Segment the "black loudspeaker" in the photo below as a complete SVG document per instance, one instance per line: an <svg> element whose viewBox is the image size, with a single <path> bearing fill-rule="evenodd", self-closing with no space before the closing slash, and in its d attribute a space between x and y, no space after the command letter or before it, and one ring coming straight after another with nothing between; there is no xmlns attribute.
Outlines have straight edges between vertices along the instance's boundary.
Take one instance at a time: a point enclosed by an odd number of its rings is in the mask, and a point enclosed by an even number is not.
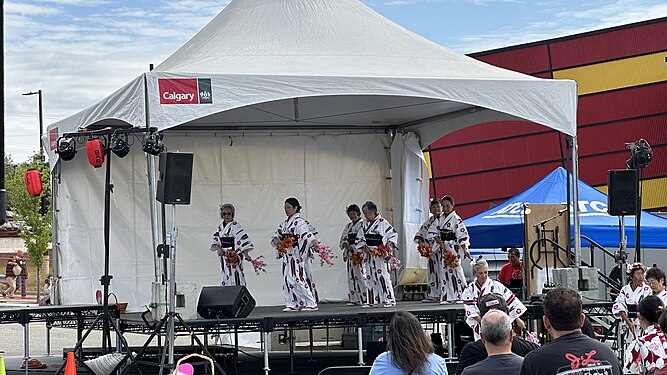
<svg viewBox="0 0 667 375"><path fill-rule="evenodd" d="M257 304L245 286L204 286L200 294L197 309L198 314L206 319L225 318L246 318Z"/></svg>
<svg viewBox="0 0 667 375"><path fill-rule="evenodd" d="M626 170L608 170L608 214L616 216L625 215L637 215L637 169L628 169Z"/></svg>
<svg viewBox="0 0 667 375"><path fill-rule="evenodd" d="M192 181L193 153L164 152L159 155L159 177L157 187L157 194L156 199L165 204L176 204L185 205L190 204L191 189Z"/></svg>

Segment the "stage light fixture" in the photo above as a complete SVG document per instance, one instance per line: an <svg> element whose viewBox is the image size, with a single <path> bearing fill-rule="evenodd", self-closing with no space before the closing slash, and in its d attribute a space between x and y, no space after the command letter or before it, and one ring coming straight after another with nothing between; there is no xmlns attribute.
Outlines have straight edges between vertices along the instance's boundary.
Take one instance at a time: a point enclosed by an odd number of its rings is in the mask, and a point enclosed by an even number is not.
<svg viewBox="0 0 667 375"><path fill-rule="evenodd" d="M97 168L103 165L104 161L104 154L105 150L103 145L100 139L94 138L87 141L86 146L86 151L89 163L94 167Z"/></svg>
<svg viewBox="0 0 667 375"><path fill-rule="evenodd" d="M652 151L651 147L646 140L640 139L639 141L632 143L626 143L626 147L630 149L631 154L631 158L626 161L626 165L628 169L641 169L647 166L652 160Z"/></svg>
<svg viewBox="0 0 667 375"><path fill-rule="evenodd" d="M76 143L75 139L71 138L60 138L57 147L56 152L62 160L69 161L73 159L77 152L76 147Z"/></svg>
<svg viewBox="0 0 667 375"><path fill-rule="evenodd" d="M110 143L110 148L112 152L120 158L122 158L128 155L130 151L130 146L128 140L127 134L113 134Z"/></svg>
<svg viewBox="0 0 667 375"><path fill-rule="evenodd" d="M143 148L142 146L143 151L151 155L157 156L166 150L165 146L162 142L163 135L159 133L154 132L149 134L144 138L143 143Z"/></svg>

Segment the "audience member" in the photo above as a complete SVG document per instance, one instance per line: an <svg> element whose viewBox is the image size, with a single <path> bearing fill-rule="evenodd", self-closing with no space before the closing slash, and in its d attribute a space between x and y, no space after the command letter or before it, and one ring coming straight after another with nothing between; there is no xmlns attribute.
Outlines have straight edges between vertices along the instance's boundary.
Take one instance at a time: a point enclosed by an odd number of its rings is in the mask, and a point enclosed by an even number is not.
<svg viewBox="0 0 667 375"><path fill-rule="evenodd" d="M653 374L664 366L667 360L667 356L666 347L667 343L663 331L659 325L659 321L664 310L664 305L661 299L656 296L646 296L639 304L637 309L638 315L643 331L643 335L630 344L629 350L626 353L625 362L625 369L627 372L640 374Z"/></svg>
<svg viewBox="0 0 667 375"><path fill-rule="evenodd" d="M608 346L581 333L581 327L584 320L581 298L577 292L560 287L548 292L544 298L543 305L544 314L543 321L545 327L552 337L554 341L530 352L525 358L521 370L521 375L543 375L566 374L570 375L603 374L622 375L622 368L614 353Z"/></svg>
<svg viewBox="0 0 667 375"><path fill-rule="evenodd" d="M588 316L585 316L584 321L581 328L582 333L587 336L594 339L598 339L594 328Z"/></svg>
<svg viewBox="0 0 667 375"><path fill-rule="evenodd" d="M16 291L20 290L21 297L26 297L27 293L28 268L27 262L25 259L25 252L22 250L17 250L16 254L14 257L15 261L21 268L20 274L16 275Z"/></svg>
<svg viewBox="0 0 667 375"><path fill-rule="evenodd" d="M466 368L487 358L488 354L483 342L478 340L467 344L463 348L460 354L458 363L455 372L456 375L461 375ZM490 293L481 297L478 303L478 307L482 318L490 311L495 309L507 313L507 306L504 298L500 294L494 293ZM531 351L539 347L538 345L528 341L519 336L514 336L511 342L511 351L521 357L523 357Z"/></svg>
<svg viewBox="0 0 667 375"><path fill-rule="evenodd" d="M389 325L387 339L387 351L379 355L374 362L369 375L403 375L407 374L418 375L447 375L447 368L444 359L434 354L434 348L432 342L426 334L417 318L409 312L399 311L392 316Z"/></svg>
<svg viewBox="0 0 667 375"><path fill-rule="evenodd" d="M513 290L522 288L523 284L523 265L520 259L520 251L515 247L508 250L508 263L502 266L497 278L504 285Z"/></svg>
<svg viewBox="0 0 667 375"><path fill-rule="evenodd" d="M523 360L523 358L511 352L513 334L512 327L509 316L505 312L497 310L492 310L483 316L482 320L480 333L485 347L488 354L487 358L473 365L466 368L463 372L464 375L484 375L489 372L504 374L516 374L520 372Z"/></svg>

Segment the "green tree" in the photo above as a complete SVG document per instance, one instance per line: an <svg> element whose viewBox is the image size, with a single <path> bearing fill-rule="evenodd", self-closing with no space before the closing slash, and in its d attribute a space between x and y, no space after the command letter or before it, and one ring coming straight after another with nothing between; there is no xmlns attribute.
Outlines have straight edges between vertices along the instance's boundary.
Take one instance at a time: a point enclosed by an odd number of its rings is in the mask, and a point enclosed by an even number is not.
<svg viewBox="0 0 667 375"><path fill-rule="evenodd" d="M24 241L29 256L39 272L44 262L44 255L48 248L52 236L51 225L52 217L50 213L50 170L41 153L36 153L32 157L30 162L16 165L7 170L6 178L8 197L8 209L13 211L14 219L19 225L21 230L20 235ZM37 169L40 173L43 190L40 196L30 196L25 185L24 175L30 169ZM38 275L37 283L38 289L40 284Z"/></svg>

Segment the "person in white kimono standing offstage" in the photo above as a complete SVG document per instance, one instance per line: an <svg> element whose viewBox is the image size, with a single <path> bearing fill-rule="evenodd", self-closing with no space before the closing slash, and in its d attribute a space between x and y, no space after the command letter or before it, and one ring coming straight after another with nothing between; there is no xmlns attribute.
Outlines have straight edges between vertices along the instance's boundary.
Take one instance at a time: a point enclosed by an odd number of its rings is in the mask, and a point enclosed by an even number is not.
<svg viewBox="0 0 667 375"><path fill-rule="evenodd" d="M644 281L646 271L646 267L641 263L628 264L629 283L622 287L613 305L612 310L614 316L621 319L621 328L623 335L624 348L626 352L629 345L635 340L640 337L642 332L639 320L637 316L637 307L640 301L645 297L651 294L651 289Z"/></svg>
<svg viewBox="0 0 667 375"><path fill-rule="evenodd" d="M271 239L271 243L278 253L278 258L282 259L283 293L285 312L294 311L318 311L316 295L313 290L313 282L309 273L309 269L306 265L309 260L311 248L318 245L314 229L299 213L302 207L296 198L288 198L284 204L284 209L287 219L281 223Z"/></svg>
<svg viewBox="0 0 667 375"><path fill-rule="evenodd" d="M340 241L340 247L343 252L343 259L346 263L347 269L348 293L349 303L348 301L347 306L362 305L367 301L367 279L366 270L368 259L363 250L356 247L358 240L359 232L362 231L363 220L361 218L361 211L358 205L352 204L346 208L347 214L351 221L347 224L342 233Z"/></svg>
<svg viewBox="0 0 667 375"><path fill-rule="evenodd" d="M665 288L665 280L666 276L664 271L657 267L652 267L646 271L646 276L645 274L646 281L652 291L652 295L654 295L661 299L664 306L667 306L667 291Z"/></svg>
<svg viewBox="0 0 667 375"><path fill-rule="evenodd" d="M394 251L398 250L397 245L398 235L393 227L382 216L377 213L377 207L375 203L368 201L362 207L364 218L360 241L358 245L362 247L369 258L367 267L368 289L368 304L363 307L373 307L381 303L384 307L392 307L396 305L392 282L389 273L389 260Z"/></svg>
<svg viewBox="0 0 667 375"><path fill-rule="evenodd" d="M429 236L429 229L435 221L439 219L442 213L442 205L439 199L433 199L430 203L430 213L433 215L427 219L422 225L415 236L414 241L419 246L424 246L428 245L431 249L431 255L427 257L428 263L428 272L427 279L429 291L423 302L439 302L441 295L441 277L443 272L442 253L441 246L435 240L434 236Z"/></svg>
<svg viewBox="0 0 667 375"><path fill-rule="evenodd" d="M233 205L229 204L224 204L220 206L220 213L222 220L213 236L210 250L216 252L220 259L221 269L221 286L245 286L246 284L243 268L243 260L252 260L248 253L254 248L253 244L246 232L238 222L234 220L235 214L235 209Z"/></svg>
<svg viewBox="0 0 667 375"><path fill-rule="evenodd" d="M454 210L454 199L450 196L444 196L441 200L443 210L443 214L436 220L433 223L429 229L429 237L433 239L439 246L442 254L440 288L440 304L447 304L462 300L462 294L467 284L463 270L460 264L461 259L467 258L471 258L468 248L470 241L469 235L466 227L462 219L458 216Z"/></svg>
<svg viewBox="0 0 667 375"><path fill-rule="evenodd" d="M518 327L524 330L525 324L519 317L527 310L523 304L508 288L498 281L488 278L488 265L487 261L480 257L475 262L473 266L473 272L476 278L474 281L467 286L463 294L464 307L466 312L466 323L473 329L475 341L480 339L479 331L481 320L478 304L479 299L483 296L490 293L495 293L501 295L505 300L511 321L516 321Z"/></svg>

